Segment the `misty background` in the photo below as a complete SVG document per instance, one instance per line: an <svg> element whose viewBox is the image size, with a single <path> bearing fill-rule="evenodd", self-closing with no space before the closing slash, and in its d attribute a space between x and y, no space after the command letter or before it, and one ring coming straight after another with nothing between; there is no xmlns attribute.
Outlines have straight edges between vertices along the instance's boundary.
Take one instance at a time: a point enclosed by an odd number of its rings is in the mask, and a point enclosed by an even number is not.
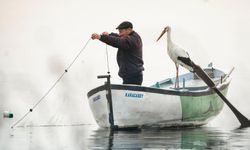
<svg viewBox="0 0 250 150"><path fill-rule="evenodd" d="M111 32L118 32L114 29L123 21L127 20L133 23L135 31L141 35L143 42L143 54L145 65L143 86L149 86L160 80L175 76L175 66L167 54L166 34L159 42L155 41L166 25L172 26L172 39L176 44L185 49L196 63L205 68L212 61L215 67L221 69L227 73L233 66L232 80L227 97L234 106L247 117L250 118L249 102L249 91L250 69L249 63L250 53L249 37L250 31L250 1L244 0L159 0L155 1L151 0L146 1L140 0L108 0L104 1L96 0L55 0L51 1L47 0L0 0L0 112L7 110L14 113L13 123L23 116L47 91L70 64L89 39L93 32L100 33L104 31ZM92 89L104 83L104 80L97 79L96 75L107 74L106 48L104 44L96 40L91 40L81 55L53 90L19 125L63 125L86 124L95 124L87 102L87 92ZM223 112L211 122L209 126L224 126L235 127L239 126L237 119L225 104ZM118 69L116 62L116 49L108 46L109 65L113 83L119 84L123 81L117 76ZM181 68L180 73L187 73L185 69ZM1 117L0 124L6 120Z"/></svg>

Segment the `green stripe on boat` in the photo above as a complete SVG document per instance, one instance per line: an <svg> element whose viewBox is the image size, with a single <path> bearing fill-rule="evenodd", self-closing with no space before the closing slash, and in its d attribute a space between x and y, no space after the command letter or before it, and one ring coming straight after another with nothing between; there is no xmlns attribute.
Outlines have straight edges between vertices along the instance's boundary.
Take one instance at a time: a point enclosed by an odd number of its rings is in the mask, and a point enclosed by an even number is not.
<svg viewBox="0 0 250 150"><path fill-rule="evenodd" d="M211 95L199 96L180 96L182 108L182 120L185 121L201 121L206 120L206 119L219 113L222 109L224 105L224 103L219 96L215 93ZM227 88L222 91L222 92L225 96L226 95L228 88Z"/></svg>

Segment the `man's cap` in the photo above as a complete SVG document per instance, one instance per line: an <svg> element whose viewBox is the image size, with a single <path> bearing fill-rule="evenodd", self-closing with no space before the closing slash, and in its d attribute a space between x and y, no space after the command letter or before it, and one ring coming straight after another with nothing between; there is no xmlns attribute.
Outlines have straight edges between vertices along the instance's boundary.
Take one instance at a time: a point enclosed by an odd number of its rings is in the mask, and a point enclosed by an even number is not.
<svg viewBox="0 0 250 150"><path fill-rule="evenodd" d="M125 21L120 24L119 25L116 29L122 29L133 28L133 27L132 23L128 21Z"/></svg>

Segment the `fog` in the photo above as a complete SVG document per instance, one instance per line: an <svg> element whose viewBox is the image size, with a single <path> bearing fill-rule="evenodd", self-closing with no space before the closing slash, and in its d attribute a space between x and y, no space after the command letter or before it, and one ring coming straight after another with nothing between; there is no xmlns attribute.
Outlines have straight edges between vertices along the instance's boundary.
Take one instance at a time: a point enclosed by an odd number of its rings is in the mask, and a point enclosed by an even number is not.
<svg viewBox="0 0 250 150"><path fill-rule="evenodd" d="M14 113L13 123L22 117L48 90L70 64L89 39L92 32L102 33L103 31L114 32L117 25L123 21L128 20L134 24L134 30L140 34L143 40L143 54L145 65L143 86L149 86L158 81L175 75L175 66L167 54L166 45L166 40L155 41L166 25L172 26L172 41L186 50L194 61L203 67L212 62L216 68L220 68L227 73L232 67L236 67L231 76L232 80L228 93L228 98L236 108L250 119L250 112L247 105L250 105L248 83L250 79L250 69L249 65L250 49L250 14L250 2L246 0L191 0L187 1L175 0L160 0L156 1L130 0L125 1L115 0L100 1L96 0L78 0L72 1L64 0L44 1L24 0L0 0L0 112L7 110ZM105 44L91 40L80 56L58 84L50 93L19 125L47 125L96 124L89 108L86 95L89 90L103 84L104 80L97 79L96 75L107 74L107 68ZM226 105L221 114L208 125L215 126L238 126L239 124L236 118ZM108 46L109 65L113 83L122 83L117 74L118 68L116 62L116 49ZM181 68L180 73L187 73L185 69ZM1 118L0 123L5 120Z"/></svg>

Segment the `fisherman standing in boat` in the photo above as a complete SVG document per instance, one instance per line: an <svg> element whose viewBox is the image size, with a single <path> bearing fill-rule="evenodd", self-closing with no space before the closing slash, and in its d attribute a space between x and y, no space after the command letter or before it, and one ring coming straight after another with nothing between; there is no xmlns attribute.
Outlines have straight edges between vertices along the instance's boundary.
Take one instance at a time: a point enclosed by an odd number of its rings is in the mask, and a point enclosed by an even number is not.
<svg viewBox="0 0 250 150"><path fill-rule="evenodd" d="M142 42L141 38L138 33L133 30L133 26L131 22L125 21L124 20L117 28L120 34L104 32L101 34L93 33L91 37L93 40L98 39L103 42L114 47L118 48L117 57L117 62L119 67L119 71L118 74L123 80L123 84L132 84L141 85L143 80L143 75L142 71L144 70L143 64L142 51Z"/></svg>

